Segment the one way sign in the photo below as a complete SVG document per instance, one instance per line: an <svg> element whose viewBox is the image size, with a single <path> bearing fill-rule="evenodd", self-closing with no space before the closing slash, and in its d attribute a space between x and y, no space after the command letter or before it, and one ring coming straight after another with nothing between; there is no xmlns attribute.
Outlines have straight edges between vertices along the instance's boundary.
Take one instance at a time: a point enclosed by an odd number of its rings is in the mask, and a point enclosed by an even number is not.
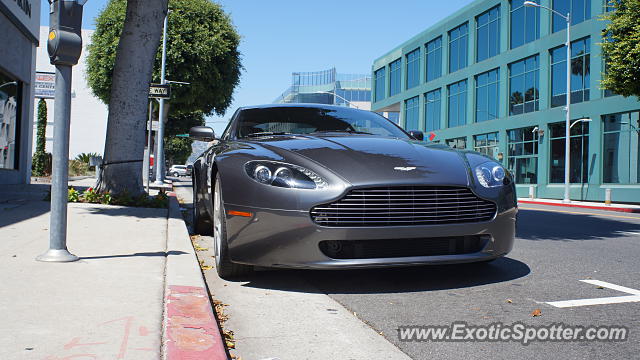
<svg viewBox="0 0 640 360"><path fill-rule="evenodd" d="M164 98L166 99L170 98L170 86L167 84L163 85L159 84L151 84L149 92L149 97L152 98Z"/></svg>

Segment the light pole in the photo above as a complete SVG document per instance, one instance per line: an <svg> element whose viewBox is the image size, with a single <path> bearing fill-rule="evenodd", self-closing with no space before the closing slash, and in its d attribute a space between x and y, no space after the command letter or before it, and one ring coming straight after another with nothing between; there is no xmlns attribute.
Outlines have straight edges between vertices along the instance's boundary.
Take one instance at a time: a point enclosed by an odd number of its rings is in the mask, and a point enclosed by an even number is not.
<svg viewBox="0 0 640 360"><path fill-rule="evenodd" d="M523 6L530 7L536 7L545 9L561 17L566 20L567 37L566 41L567 53L566 63L567 61L566 75L567 79L566 84L566 116L565 125L566 129L565 134L565 165L564 188L564 192L563 203L571 203L570 196L570 130L571 126L570 121L570 108L571 102L570 98L571 94L571 38L570 34L571 20L571 15L570 11L566 16L557 11L545 6L543 6L533 1L525 1Z"/></svg>
<svg viewBox="0 0 640 360"><path fill-rule="evenodd" d="M350 101L334 92L324 91L317 91L313 93L327 94L334 95L332 96L337 97L343 100L350 106L352 106L356 108L357 109L359 109L359 107L354 104ZM334 100L334 105L335 103L335 98Z"/></svg>
<svg viewBox="0 0 640 360"><path fill-rule="evenodd" d="M158 137L157 152L154 160L156 163L156 176L155 185L163 185L165 176L163 136L164 136L164 98L159 98L159 119L157 135ZM163 37L163 43L161 67L161 86L166 84L165 74L166 62L166 51L167 33L169 10L164 20Z"/></svg>

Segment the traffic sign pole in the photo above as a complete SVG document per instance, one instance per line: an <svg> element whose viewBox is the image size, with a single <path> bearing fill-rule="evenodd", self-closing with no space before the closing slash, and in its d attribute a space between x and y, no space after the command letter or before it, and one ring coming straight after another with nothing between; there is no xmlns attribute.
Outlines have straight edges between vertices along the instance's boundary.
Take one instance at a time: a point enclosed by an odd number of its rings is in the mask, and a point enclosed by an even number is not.
<svg viewBox="0 0 640 360"><path fill-rule="evenodd" d="M164 185L165 173L165 162L163 141L164 133L164 115L165 99L160 97L159 102L159 113L158 136L158 140L156 157L154 160L156 168L156 176L155 185ZM161 78L161 85L165 85L166 50L167 36L168 16L168 12L164 21L163 40Z"/></svg>

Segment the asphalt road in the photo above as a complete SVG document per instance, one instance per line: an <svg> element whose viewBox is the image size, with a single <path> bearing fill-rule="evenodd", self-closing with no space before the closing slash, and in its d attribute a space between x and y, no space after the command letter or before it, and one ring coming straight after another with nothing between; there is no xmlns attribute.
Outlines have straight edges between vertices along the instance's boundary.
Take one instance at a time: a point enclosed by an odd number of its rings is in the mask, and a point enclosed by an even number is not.
<svg viewBox="0 0 640 360"><path fill-rule="evenodd" d="M631 294L583 282L579 280L596 280L640 291L640 214L633 214L522 204L520 208L517 237L514 249L508 256L486 265L430 266L416 268L334 271L269 271L256 273L242 286L289 292L316 292L331 297L413 359L453 358L586 359L632 359L640 357L640 302L613 303L561 308L545 303L555 301L626 296ZM621 325L629 328L629 339L623 342L582 341L568 342L536 342L526 345L514 342L408 342L399 340L398 327L410 325L446 325L461 321L474 325L486 325L497 322L508 324L519 322L530 325L543 326L560 323L572 326ZM182 192L190 191L189 185L183 183ZM541 311L539 316L531 316L535 310Z"/></svg>

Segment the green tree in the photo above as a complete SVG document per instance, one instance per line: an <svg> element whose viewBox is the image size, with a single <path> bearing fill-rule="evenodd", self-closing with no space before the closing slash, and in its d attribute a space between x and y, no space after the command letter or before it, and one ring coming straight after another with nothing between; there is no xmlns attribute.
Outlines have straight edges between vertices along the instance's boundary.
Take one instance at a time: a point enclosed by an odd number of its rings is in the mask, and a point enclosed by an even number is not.
<svg viewBox="0 0 640 360"><path fill-rule="evenodd" d="M46 172L48 156L45 150L46 140L47 112L47 107L45 99L40 99L38 103L37 118L36 150L33 156L32 163L32 172L34 176L43 176L47 175Z"/></svg>
<svg viewBox="0 0 640 360"><path fill-rule="evenodd" d="M169 6L166 79L187 82L191 85L175 85L172 89L172 97L170 101L170 116L200 112L207 115L214 113L223 115L232 101L233 90L237 86L242 68L238 47L240 39L228 15L216 4L208 0L169 0ZM121 30L127 19L132 0L111 0L96 20L96 30L92 38L87 63L87 76L89 85L96 96L109 105L110 113L114 106L113 97L123 89L116 85L116 57L120 56ZM134 160L143 158L144 144L144 111L137 110L138 118L134 128L132 123L122 124L109 121L105 151L105 162ZM103 172L107 185L100 190L127 190L130 194L142 191L141 162L107 166ZM160 82L161 49L155 48L152 79L154 83ZM125 150L121 147L122 137L129 138L132 145ZM111 172L109 167L127 168L126 174L118 171ZM146 96L139 95L139 100L146 103ZM133 57L132 52L121 56ZM144 39L138 38L139 43L145 43ZM136 177L134 181L126 177ZM114 134L110 137L110 128Z"/></svg>
<svg viewBox="0 0 640 360"><path fill-rule="evenodd" d="M188 133L189 129L194 126L200 126L205 124L204 114L199 111L188 113L180 113L170 115L165 128L165 148L166 158L169 164L184 164L191 154L192 150L191 146L192 140L188 138L178 137L175 135Z"/></svg>
<svg viewBox="0 0 640 360"><path fill-rule="evenodd" d="M606 69L601 82L601 87L626 97L633 96L640 97L640 25L640 0L626 0L622 1L612 0L608 3L615 9L601 18L609 22L603 31L602 56L606 63Z"/></svg>
<svg viewBox="0 0 640 360"><path fill-rule="evenodd" d="M242 68L239 50L240 37L228 16L219 5L209 0L169 0L166 79L171 80L189 82L191 85L172 85L171 113L185 113L199 111L207 115L215 114L223 115L233 100L233 92L239 81ZM96 21L96 31L93 36L89 51L87 74L89 85L96 96L109 105L112 77L119 29L124 19L126 0L111 0ZM154 83L160 83L161 61L161 49L158 49L155 59L153 78Z"/></svg>
<svg viewBox="0 0 640 360"><path fill-rule="evenodd" d="M127 193L137 195L143 193L142 170L142 163L145 141L145 130L148 92L152 77L154 62L162 33L162 26L167 13L168 0L111 0L96 20L96 30L92 37L93 44L89 46L88 75L89 84L96 94L96 72L108 77L111 85L107 101L109 106L103 165L103 170L96 186L97 190L116 194ZM107 61L104 47L111 52ZM108 70L101 68L100 64L108 64ZM103 54L106 59L100 59Z"/></svg>

